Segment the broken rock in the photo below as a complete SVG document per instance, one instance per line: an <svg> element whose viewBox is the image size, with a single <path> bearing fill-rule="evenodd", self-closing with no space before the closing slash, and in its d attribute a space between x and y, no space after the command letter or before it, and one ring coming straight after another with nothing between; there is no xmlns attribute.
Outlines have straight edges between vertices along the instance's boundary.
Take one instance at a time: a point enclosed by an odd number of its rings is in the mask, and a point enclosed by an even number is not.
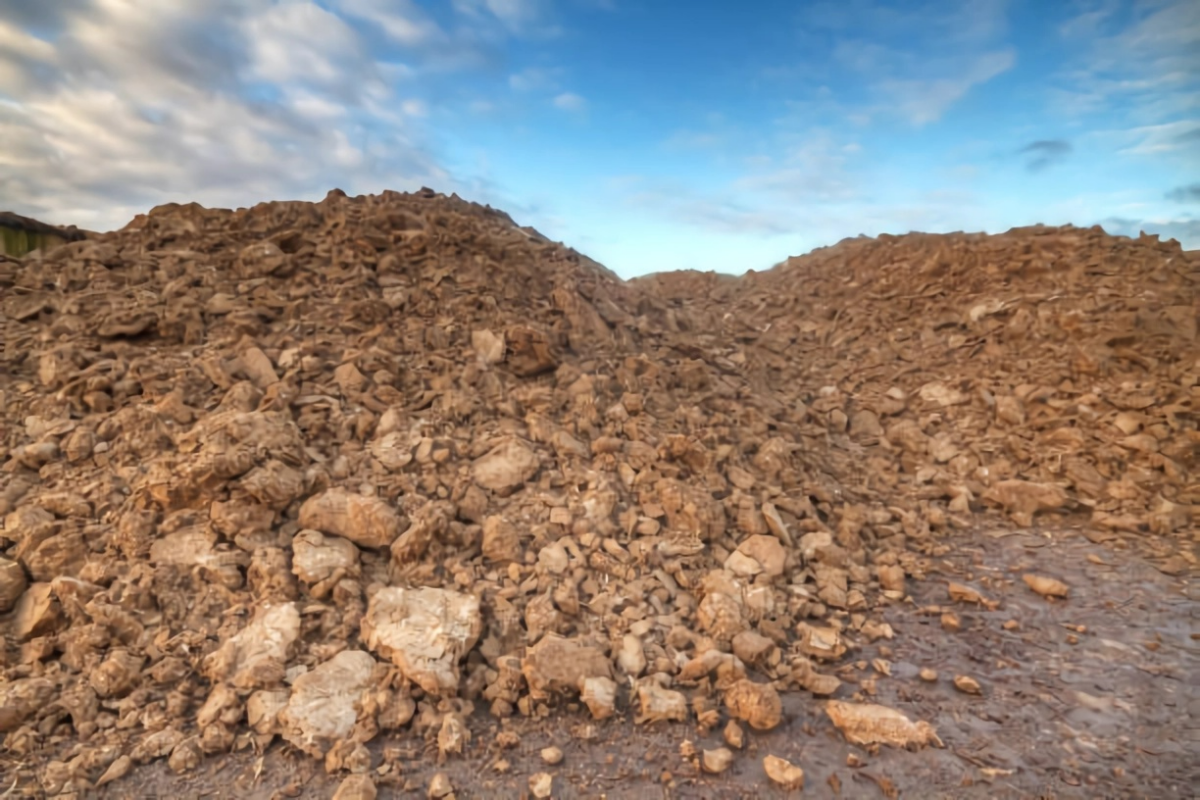
<svg viewBox="0 0 1200 800"><path fill-rule="evenodd" d="M341 537L363 547L378 549L389 547L399 534L404 521L402 517L391 505L379 498L351 493L335 487L309 499L300 508L299 522L302 527Z"/></svg>
<svg viewBox="0 0 1200 800"><path fill-rule="evenodd" d="M454 591L429 587L414 588L386 587L378 590L371 598L361 625L362 637L368 648L393 662L408 679L434 696L452 696L457 692L460 680L458 662L474 647L482 631L479 598Z"/></svg>
<svg viewBox="0 0 1200 800"><path fill-rule="evenodd" d="M294 681L287 705L278 717L283 739L315 758L322 758L330 747L349 736L358 720L364 692L373 689L378 678L377 663L368 653L360 650L344 650L312 670L298 676Z"/></svg>

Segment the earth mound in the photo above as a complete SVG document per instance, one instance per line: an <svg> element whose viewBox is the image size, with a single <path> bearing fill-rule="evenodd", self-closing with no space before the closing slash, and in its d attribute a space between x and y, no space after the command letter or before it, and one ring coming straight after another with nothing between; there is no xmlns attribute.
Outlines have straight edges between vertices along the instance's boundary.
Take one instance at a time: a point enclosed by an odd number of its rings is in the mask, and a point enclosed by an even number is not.
<svg viewBox="0 0 1200 800"><path fill-rule="evenodd" d="M1196 253L1071 229L1022 230L996 237L916 236L847 242L741 279L684 274L626 281L492 209L426 191L227 210L175 205L157 208L118 231L62 246L37 259L0 260L4 344L0 356L0 622L0 727L8 753L46 758L37 778L46 793L85 791L160 757L183 773L210 755L285 741L337 771L369 768L368 743L382 732L410 730L446 758L464 750L474 714L541 716L571 706L598 720L629 713L638 723L693 720L704 730L733 721L763 732L781 723L779 692L838 693L833 667L860 643L893 636L876 609L905 599L905 585L948 545L944 532L996 507L1024 526L1037 515L1087 511L1094 525L1163 534L1186 528L1194 514L1200 355L1196 348Z"/></svg>

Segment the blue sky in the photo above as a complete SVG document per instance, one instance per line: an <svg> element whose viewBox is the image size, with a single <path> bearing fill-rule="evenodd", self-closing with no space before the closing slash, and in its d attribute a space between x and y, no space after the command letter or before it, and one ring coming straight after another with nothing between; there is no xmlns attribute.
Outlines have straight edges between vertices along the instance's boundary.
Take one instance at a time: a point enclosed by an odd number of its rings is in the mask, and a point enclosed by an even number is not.
<svg viewBox="0 0 1200 800"><path fill-rule="evenodd" d="M493 205L628 276L670 268L745 272L862 233L1004 229L1030 223L1100 225L1115 233L1159 232L1200 249L1200 3L1193 0L973 0L969 2L633 2L629 0L116 0L0 0L0 208L100 230L118 227L155 204L180 200L235 207L272 199L318 199L335 186L353 194L427 186Z"/></svg>

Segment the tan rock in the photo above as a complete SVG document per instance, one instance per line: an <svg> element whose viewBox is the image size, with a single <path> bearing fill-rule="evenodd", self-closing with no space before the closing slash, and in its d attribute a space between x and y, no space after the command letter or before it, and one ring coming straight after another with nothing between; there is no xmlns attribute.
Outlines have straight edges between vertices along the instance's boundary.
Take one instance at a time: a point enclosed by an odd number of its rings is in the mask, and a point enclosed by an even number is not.
<svg viewBox="0 0 1200 800"><path fill-rule="evenodd" d="M611 679L612 675L610 661L600 650L549 632L525 654L521 668L529 687L530 695L536 699L547 699L552 693L581 692L587 679L598 678Z"/></svg>
<svg viewBox="0 0 1200 800"><path fill-rule="evenodd" d="M649 724L661 721L670 721L685 722L688 717L688 706L686 698L682 693L664 688L652 680L647 679L638 684L636 693L639 706L639 712L635 719L636 724Z"/></svg>
<svg viewBox="0 0 1200 800"><path fill-rule="evenodd" d="M434 696L452 696L457 692L460 679L458 663L475 645L482 631L479 599L473 596L431 587L416 588L387 587L378 590L371 598L361 624L361 636L367 647L395 664L407 678Z"/></svg>
<svg viewBox="0 0 1200 800"><path fill-rule="evenodd" d="M803 789L804 781L804 771L785 759L772 755L768 755L763 758L764 770L770 780L785 790L790 791L799 791Z"/></svg>
<svg viewBox="0 0 1200 800"><path fill-rule="evenodd" d="M756 730L770 730L778 726L782 721L782 703L777 691L769 684L755 683L745 678L734 683L725 691L724 702L731 715L735 718L746 722Z"/></svg>
<svg viewBox="0 0 1200 800"><path fill-rule="evenodd" d="M28 587L28 581L24 571L20 564L0 557L0 614L6 613L14 608L18 600Z"/></svg>
<svg viewBox="0 0 1200 800"><path fill-rule="evenodd" d="M737 551L753 559L760 564L766 575L770 577L779 577L785 572L787 553L779 539L772 535L756 535L748 538L740 544Z"/></svg>
<svg viewBox="0 0 1200 800"><path fill-rule="evenodd" d="M913 722L900 711L876 704L861 704L830 700L825 707L826 713L848 742L861 745L884 744L902 748L910 745L921 746L933 744L941 748L942 744L931 724L923 721Z"/></svg>
<svg viewBox="0 0 1200 800"><path fill-rule="evenodd" d="M294 603L284 603L262 607L249 624L224 642L218 649L202 661L202 673L212 681L225 681L236 688L246 690L271 687L283 681L293 643L299 638L301 621L299 613Z"/></svg>
<svg viewBox="0 0 1200 800"><path fill-rule="evenodd" d="M302 527L341 537L363 547L378 549L390 546L399 534L405 520L391 505L379 498L353 494L335 487L309 499L300 508L299 522Z"/></svg>
<svg viewBox="0 0 1200 800"><path fill-rule="evenodd" d="M309 584L315 584L328 579L336 573L347 576L358 575L360 552L352 542L338 536L327 536L315 530L302 530L292 538L292 570L299 579Z"/></svg>
<svg viewBox="0 0 1200 800"><path fill-rule="evenodd" d="M333 800L376 800L378 793L374 780L367 774L348 775L341 783L333 796Z"/></svg>
<svg viewBox="0 0 1200 800"><path fill-rule="evenodd" d="M377 662L366 652L359 650L343 650L331 659L300 675L293 681L291 694L286 707L279 713L278 722L283 739L315 758L322 758L331 746L349 736L359 718L364 693L373 689L379 675Z"/></svg>
<svg viewBox="0 0 1200 800"><path fill-rule="evenodd" d="M709 773L718 774L726 771L732 764L734 760L734 753L727 748L720 748L703 750L701 756L701 764L704 771Z"/></svg>
<svg viewBox="0 0 1200 800"><path fill-rule="evenodd" d="M474 480L480 486L502 496L508 495L520 488L536 474L541 466L536 454L519 441L511 439L497 446L474 462L471 469Z"/></svg>

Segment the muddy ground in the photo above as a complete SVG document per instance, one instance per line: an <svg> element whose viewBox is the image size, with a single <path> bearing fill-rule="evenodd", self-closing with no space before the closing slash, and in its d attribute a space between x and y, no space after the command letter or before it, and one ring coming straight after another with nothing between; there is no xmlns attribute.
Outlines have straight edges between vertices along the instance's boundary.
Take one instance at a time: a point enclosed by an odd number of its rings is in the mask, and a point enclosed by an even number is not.
<svg viewBox="0 0 1200 800"><path fill-rule="evenodd" d="M821 710L823 703L798 692L785 694L786 723L766 735L747 731L745 748L724 775L705 775L680 754L690 741L697 750L722 746L720 727L702 736L693 724L635 726L631 719L596 724L583 710L542 721L518 720L506 728L519 736L519 744L501 749L495 720L478 714L467 756L442 764L413 737L380 737L371 746L377 768L388 763L385 774L375 774L380 796L426 796L433 775L444 771L460 798L529 796L529 777L542 771L552 774L554 798L711 798L788 796L763 775L762 757L773 753L805 769L804 798L1193 798L1200 784L1200 590L1194 579L1146 556L1137 542L1094 542L1078 531L1012 530L998 524L962 537L927 581L911 583L911 600L887 613L896 638L866 646L843 672L840 696L862 691L864 699L891 706L934 724L945 746L912 752L882 747L876 752L846 743ZM263 755L241 754L207 761L195 775L175 776L162 760L102 789L96 797L331 798L341 780L304 755L276 744ZM1067 600L1047 600L1029 590L1020 577L1030 571L1058 578L1071 587ZM994 609L949 601L948 582L965 584L998 604ZM955 689L954 677L974 677L983 691L978 697ZM540 751L553 744L566 755L559 766L544 765ZM5 758L0 764L7 786L20 779L21 766ZM946 631L945 610L958 617L959 631ZM933 683L918 676L923 667L938 671ZM890 676L878 673L874 659L885 659Z"/></svg>

